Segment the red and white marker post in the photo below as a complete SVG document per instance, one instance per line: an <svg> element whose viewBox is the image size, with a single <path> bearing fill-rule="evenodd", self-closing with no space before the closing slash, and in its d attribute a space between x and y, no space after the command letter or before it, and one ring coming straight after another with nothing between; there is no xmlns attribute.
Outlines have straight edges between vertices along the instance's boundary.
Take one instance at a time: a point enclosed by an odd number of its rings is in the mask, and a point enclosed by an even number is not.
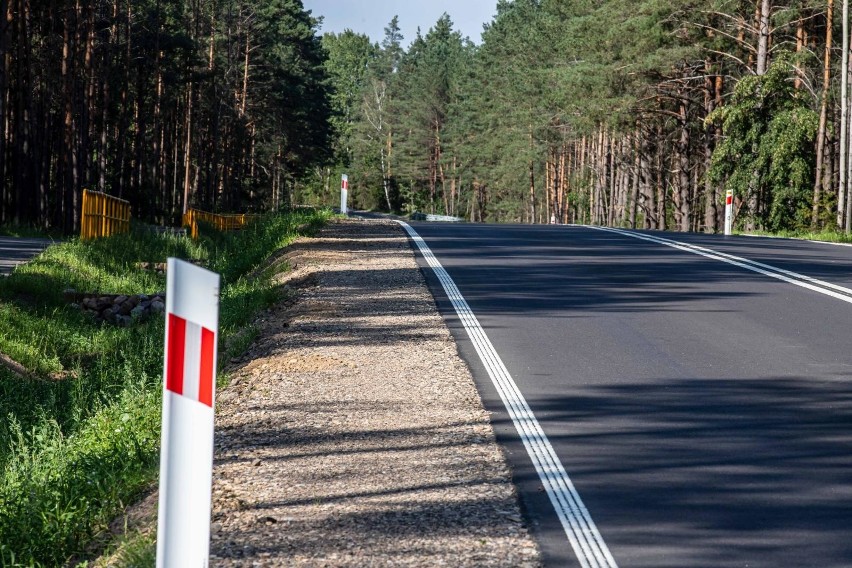
<svg viewBox="0 0 852 568"><path fill-rule="evenodd" d="M168 258L167 272L165 354L157 550L157 568L203 568L208 566L210 530L215 390L220 276L184 261Z"/></svg>
<svg viewBox="0 0 852 568"><path fill-rule="evenodd" d="M725 222L724 230L724 234L728 236L732 234L733 210L733 190L728 189L730 190L726 190Z"/></svg>
<svg viewBox="0 0 852 568"><path fill-rule="evenodd" d="M348 215L348 175L343 174L341 180L341 193L340 208L341 214Z"/></svg>

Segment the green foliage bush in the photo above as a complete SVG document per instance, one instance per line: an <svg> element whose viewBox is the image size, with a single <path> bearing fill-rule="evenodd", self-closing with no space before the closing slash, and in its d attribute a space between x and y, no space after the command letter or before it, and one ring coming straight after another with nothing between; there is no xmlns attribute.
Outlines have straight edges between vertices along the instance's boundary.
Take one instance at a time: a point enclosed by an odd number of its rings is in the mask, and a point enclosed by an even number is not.
<svg viewBox="0 0 852 568"><path fill-rule="evenodd" d="M54 245L33 262L0 281L0 351L16 359L36 375L65 372L64 379L33 378L23 379L0 368L0 519L0 566L56 566L83 552L87 543L156 476L158 460L164 324L160 318L121 329L98 323L65 304L61 291L67 288L108 293L152 293L165 289L165 277L137 267L137 262L162 262L169 256L199 260L223 276L220 315L220 340L227 342L249 323L255 313L278 298L267 274L253 272L269 255L301 233L314 230L329 216L326 212L305 211L267 216L238 233L204 232L198 241L171 235L133 234L86 242L76 241Z"/></svg>
<svg viewBox="0 0 852 568"><path fill-rule="evenodd" d="M724 183L747 203L764 203L769 205L755 210L743 209L740 219L749 217L758 225L770 231L805 229L810 226L810 208L816 159L814 147L819 117L810 107L804 95L795 89L789 78L792 61L790 56L779 56L764 76L747 76L740 80L730 102L709 116L707 121L721 124L725 138L713 154L710 178L714 183ZM759 201L748 198L758 195L764 196Z"/></svg>

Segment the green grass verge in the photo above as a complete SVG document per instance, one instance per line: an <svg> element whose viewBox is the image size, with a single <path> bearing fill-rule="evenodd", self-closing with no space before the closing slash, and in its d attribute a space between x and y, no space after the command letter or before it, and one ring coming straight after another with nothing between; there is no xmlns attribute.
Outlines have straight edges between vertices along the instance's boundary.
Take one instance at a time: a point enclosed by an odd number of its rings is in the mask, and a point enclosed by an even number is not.
<svg viewBox="0 0 852 568"><path fill-rule="evenodd" d="M0 566L58 566L85 552L86 544L106 528L108 522L156 478L158 462L164 324L161 317L123 329L99 323L65 304L62 290L131 294L164 291L165 277L136 267L139 262L164 262L167 256L198 260L223 277L220 310L220 352L230 357L246 347L256 333L249 325L255 314L278 298L268 274L254 272L272 252L286 245L301 232L312 232L328 218L328 212L297 211L293 213L267 216L241 232L225 234L207 231L196 241L176 236L138 233L85 242L76 240L52 246L31 263L18 268L10 277L0 279L0 350L41 377L64 372L65 379L22 378L0 369Z"/></svg>
<svg viewBox="0 0 852 568"><path fill-rule="evenodd" d="M156 560L156 542L154 534L132 534L125 538L118 549L112 554L108 561L104 562L99 562L98 565L107 565L113 568L145 568L155 566ZM88 568L88 566L81 566L77 568Z"/></svg>
<svg viewBox="0 0 852 568"><path fill-rule="evenodd" d="M742 232L737 234L753 236L774 237L798 239L838 243L847 243L852 244L852 236L835 230L825 230L820 232L810 231L785 231L774 233L759 231Z"/></svg>

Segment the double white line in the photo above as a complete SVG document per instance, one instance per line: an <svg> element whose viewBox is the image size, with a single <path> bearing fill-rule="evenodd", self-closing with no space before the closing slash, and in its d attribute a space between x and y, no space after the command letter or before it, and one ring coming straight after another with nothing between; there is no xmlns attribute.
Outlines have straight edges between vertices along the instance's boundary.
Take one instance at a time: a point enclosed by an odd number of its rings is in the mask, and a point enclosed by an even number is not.
<svg viewBox="0 0 852 568"><path fill-rule="evenodd" d="M582 568L618 568L615 561L578 493L528 404L455 283L417 232L405 222L399 221L436 275L462 323L508 412L539 476ZM752 260L702 247L656 236L619 229L593 226L585 227L655 243L729 264L817 292L848 303L852 303L852 289Z"/></svg>
<svg viewBox="0 0 852 568"><path fill-rule="evenodd" d="M585 506L528 404L464 298L452 279L417 232L405 222L398 221L405 229L439 280L448 298L453 306L503 402L532 461L574 551L583 568L618 568L616 563Z"/></svg>
<svg viewBox="0 0 852 568"><path fill-rule="evenodd" d="M852 289L837 285L801 274L737 256L717 251L696 245L689 244L660 237L621 229L593 226L584 226L588 228L613 233L641 240L652 242L733 265L808 289L834 298L852 304Z"/></svg>

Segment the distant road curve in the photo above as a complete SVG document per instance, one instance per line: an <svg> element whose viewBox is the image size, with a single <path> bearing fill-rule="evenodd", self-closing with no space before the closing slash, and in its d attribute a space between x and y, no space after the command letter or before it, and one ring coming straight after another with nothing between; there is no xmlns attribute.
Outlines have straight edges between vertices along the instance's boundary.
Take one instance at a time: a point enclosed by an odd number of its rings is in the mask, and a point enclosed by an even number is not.
<svg viewBox="0 0 852 568"><path fill-rule="evenodd" d="M0 236L0 275L9 275L15 267L20 264L28 261L37 255L54 242L50 239L9 237Z"/></svg>

